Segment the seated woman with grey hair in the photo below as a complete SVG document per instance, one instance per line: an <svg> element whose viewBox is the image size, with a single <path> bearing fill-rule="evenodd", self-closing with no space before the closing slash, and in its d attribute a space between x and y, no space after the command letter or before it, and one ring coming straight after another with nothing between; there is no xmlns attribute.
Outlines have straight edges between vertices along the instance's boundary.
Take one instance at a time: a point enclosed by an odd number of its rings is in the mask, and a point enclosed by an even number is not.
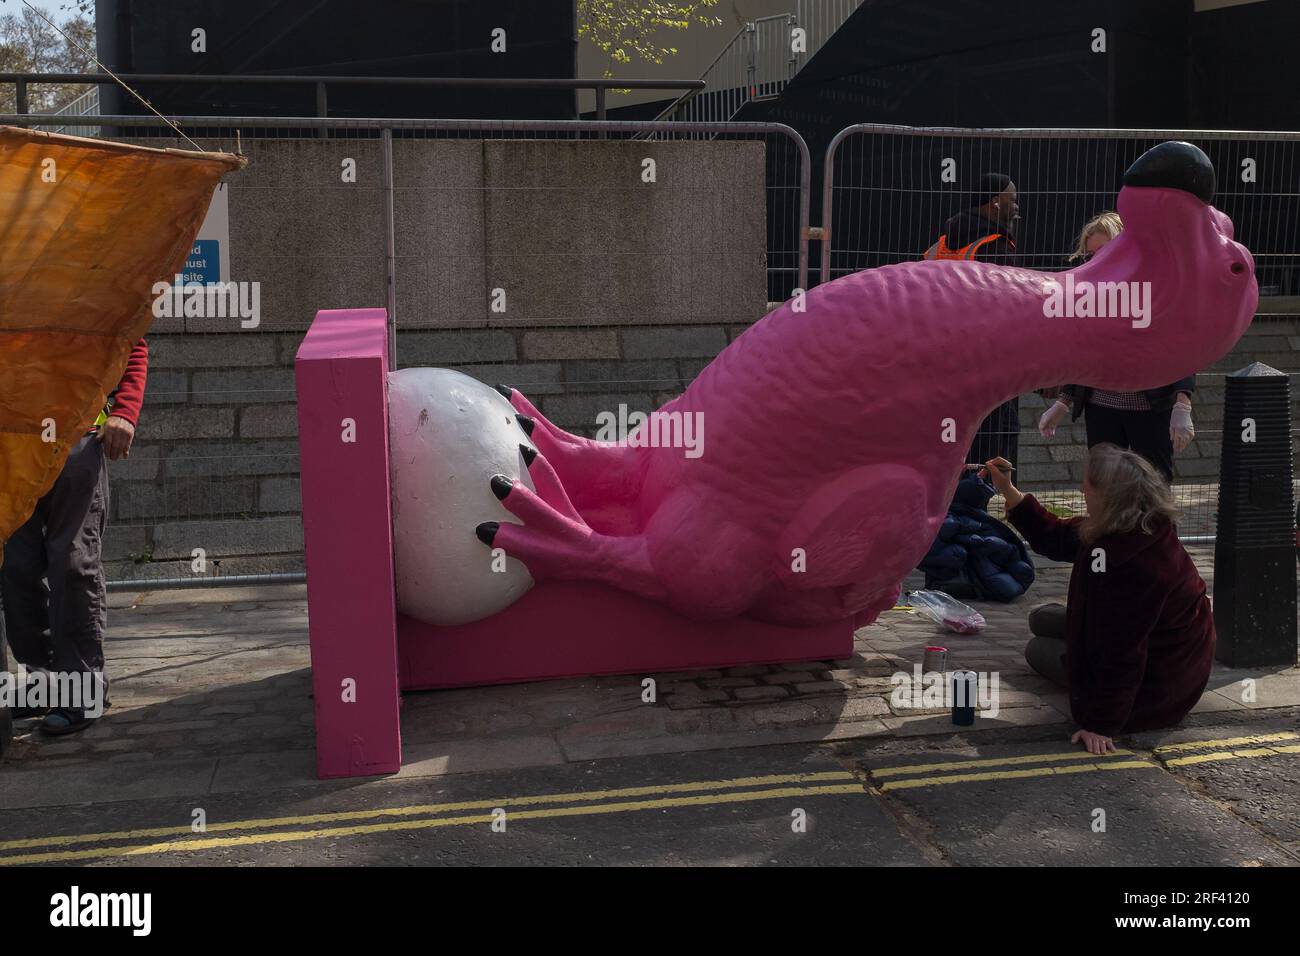
<svg viewBox="0 0 1300 956"><path fill-rule="evenodd" d="M1104 442L1090 448L1082 487L1088 516L1063 520L1049 513L1033 495L1020 492L1010 481L1011 464L1004 459L989 460L980 471L1005 498L1007 519L1038 553L1050 559L1073 562L1066 605L1048 604L1035 608L1028 618L1032 637L1026 647L1026 658L1035 671L1068 689L1071 712L1080 729L1071 737L1097 755L1115 750L1112 738L1118 734L1177 725L1198 701L1207 684L1214 658L1215 630L1205 583L1177 537L1172 493L1163 476L1143 456Z"/></svg>

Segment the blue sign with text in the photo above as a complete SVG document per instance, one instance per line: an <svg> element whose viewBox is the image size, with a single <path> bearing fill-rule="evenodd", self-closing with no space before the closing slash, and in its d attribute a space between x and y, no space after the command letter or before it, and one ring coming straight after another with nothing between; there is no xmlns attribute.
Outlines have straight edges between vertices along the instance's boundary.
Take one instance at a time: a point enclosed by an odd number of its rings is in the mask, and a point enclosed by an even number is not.
<svg viewBox="0 0 1300 956"><path fill-rule="evenodd" d="M186 260L181 277L182 284L195 283L207 284L220 282L220 242L216 239L201 239L196 240Z"/></svg>

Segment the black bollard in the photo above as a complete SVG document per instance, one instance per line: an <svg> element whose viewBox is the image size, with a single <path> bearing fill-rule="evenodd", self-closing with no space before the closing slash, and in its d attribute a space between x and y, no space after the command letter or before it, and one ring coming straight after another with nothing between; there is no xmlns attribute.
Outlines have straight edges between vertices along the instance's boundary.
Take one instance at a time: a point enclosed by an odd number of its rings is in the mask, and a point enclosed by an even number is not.
<svg viewBox="0 0 1300 956"><path fill-rule="evenodd" d="M1297 660L1297 627L1295 505L1293 498L1290 397L1288 375L1261 363L1255 363L1227 376L1221 458L1213 597L1218 661L1232 668L1295 664Z"/></svg>

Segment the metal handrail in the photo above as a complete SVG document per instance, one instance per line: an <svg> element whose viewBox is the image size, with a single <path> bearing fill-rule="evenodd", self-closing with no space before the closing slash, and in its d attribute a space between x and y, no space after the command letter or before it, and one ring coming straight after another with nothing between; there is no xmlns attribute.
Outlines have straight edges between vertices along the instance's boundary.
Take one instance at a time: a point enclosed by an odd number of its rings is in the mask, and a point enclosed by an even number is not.
<svg viewBox="0 0 1300 956"><path fill-rule="evenodd" d="M742 103L730 111L726 119L733 117L749 102L755 98L754 91L759 88L776 87L778 93L820 49L824 44L862 5L862 0L823 0L819 3L811 3L807 0L793 0L794 12L761 17L744 23L703 72L704 90L691 90L678 97L656 116L656 120L683 115L688 105L697 100L700 93L719 93L729 89L744 89ZM813 27L812 45L798 55L792 52L780 60L780 65L770 75L766 72L759 76L756 44L761 45L763 28L782 21L790 27ZM719 83L716 76L724 67L724 58L738 59L748 57L746 80L739 88L728 82ZM777 60L764 64L771 68ZM723 79L734 80L734 75Z"/></svg>
<svg viewBox="0 0 1300 956"><path fill-rule="evenodd" d="M745 23L722 48L717 55L704 70L699 88L690 90L682 94L654 117L653 122L663 121L675 113L677 109L696 97L698 93L708 88L706 78L740 38L750 30L750 23Z"/></svg>
<svg viewBox="0 0 1300 956"><path fill-rule="evenodd" d="M778 22L793 26L797 20L793 14L777 14L752 20L745 23L708 66L702 75L703 90L691 90L666 107L655 119L661 119L675 115L682 115L687 106L698 99L700 93L720 93L726 90L742 89L742 101L720 119L724 121L734 117L744 105L754 99L756 88L787 82L793 77L793 60L785 60L784 77L758 77L757 46L765 30ZM718 82L716 74L724 70L729 72L723 82ZM743 69L745 77L738 87L734 81Z"/></svg>
<svg viewBox="0 0 1300 956"><path fill-rule="evenodd" d="M221 86L238 85L301 85L315 87L318 117L328 116L327 86L421 86L434 87L591 90L595 93L598 119L605 119L606 92L611 89L643 89L688 90L705 88L703 80L541 78L410 77L262 74L215 75L207 74L142 74L120 73L115 77L105 73L58 73L2 72L0 83L15 85L16 109L17 114L28 114L27 87L30 83L49 84L87 84L110 85L121 81L127 84L192 84Z"/></svg>

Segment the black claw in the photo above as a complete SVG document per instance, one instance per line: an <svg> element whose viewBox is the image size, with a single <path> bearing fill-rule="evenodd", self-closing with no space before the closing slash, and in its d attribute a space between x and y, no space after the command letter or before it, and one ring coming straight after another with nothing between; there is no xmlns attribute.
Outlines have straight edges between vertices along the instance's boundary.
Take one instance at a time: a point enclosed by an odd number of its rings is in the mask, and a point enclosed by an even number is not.
<svg viewBox="0 0 1300 956"><path fill-rule="evenodd" d="M499 527L498 522L489 521L480 524L476 527L475 532L476 536L485 544L491 546Z"/></svg>
<svg viewBox="0 0 1300 956"><path fill-rule="evenodd" d="M527 435L531 437L535 426L535 421L527 415L517 414L516 417L518 422Z"/></svg>
<svg viewBox="0 0 1300 956"><path fill-rule="evenodd" d="M1213 200L1216 184L1214 168L1206 154L1193 144L1181 141L1168 141L1146 151L1128 169L1122 178L1125 186L1159 187L1174 188L1191 193L1208 204Z"/></svg>
<svg viewBox="0 0 1300 956"><path fill-rule="evenodd" d="M494 494L498 499L503 500L509 495L513 487L513 482L505 475L497 474L492 477L490 481L490 485Z"/></svg>
<svg viewBox="0 0 1300 956"><path fill-rule="evenodd" d="M497 384L495 387L498 392L504 396L507 400L511 400L514 391L513 387L501 384Z"/></svg>
<svg viewBox="0 0 1300 956"><path fill-rule="evenodd" d="M520 451L526 467L529 467L535 459L538 453L536 449L526 445L520 444Z"/></svg>

